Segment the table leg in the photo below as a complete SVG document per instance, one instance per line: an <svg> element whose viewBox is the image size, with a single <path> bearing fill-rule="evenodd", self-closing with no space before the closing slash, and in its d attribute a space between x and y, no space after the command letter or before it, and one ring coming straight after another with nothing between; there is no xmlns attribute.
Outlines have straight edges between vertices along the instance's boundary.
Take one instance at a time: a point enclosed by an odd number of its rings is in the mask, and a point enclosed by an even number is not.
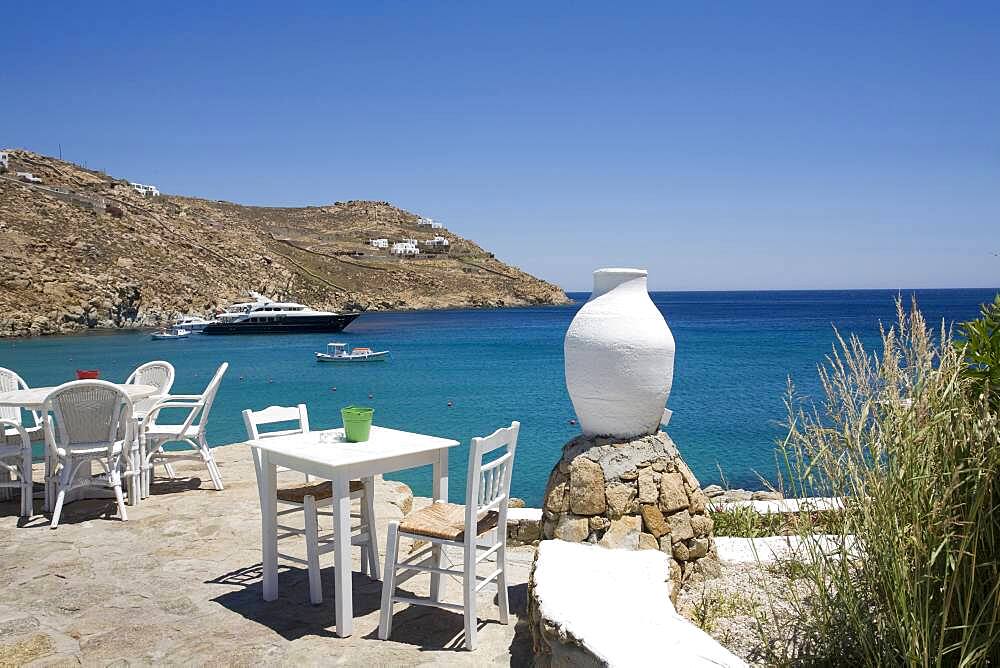
<svg viewBox="0 0 1000 668"><path fill-rule="evenodd" d="M342 475L336 475L331 482L333 486L332 507L334 523L335 558L335 602L336 634L341 637L349 637L353 632L352 554L351 547L350 512L351 508L350 502L349 480Z"/></svg>
<svg viewBox="0 0 1000 668"><path fill-rule="evenodd" d="M433 497L435 501L448 502L448 448L441 448L433 465ZM441 591L441 573L431 573L430 598L435 601L440 601ZM439 568L444 568L444 549L439 543L433 543L432 549L435 565Z"/></svg>
<svg viewBox="0 0 1000 668"><path fill-rule="evenodd" d="M263 582L263 597L265 601L272 601L278 598L277 553L277 536L276 467L271 463L267 451L260 450L261 479L259 491L262 522L262 560Z"/></svg>

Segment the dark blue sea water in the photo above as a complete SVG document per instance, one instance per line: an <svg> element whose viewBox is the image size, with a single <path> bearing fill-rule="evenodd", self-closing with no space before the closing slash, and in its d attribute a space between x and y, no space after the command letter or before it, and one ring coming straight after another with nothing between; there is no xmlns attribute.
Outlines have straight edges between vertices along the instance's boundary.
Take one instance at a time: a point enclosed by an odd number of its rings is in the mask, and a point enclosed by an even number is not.
<svg viewBox="0 0 1000 668"><path fill-rule="evenodd" d="M97 333L75 336L0 341L0 365L17 370L32 386L53 385L72 379L76 368L98 368L106 379L123 379L140 362L165 358L177 367L176 393L200 392L220 362L231 363L211 417L208 437L213 445L245 440L240 410L278 404L308 403L313 428L340 427L340 407L353 403L374 406L376 424L461 439L464 445L452 451L450 497L462 499L468 440L517 419L522 425L512 493L538 506L549 472L563 443L578 433L563 377L562 338L578 306L499 310L461 310L365 314L341 335L214 337L197 335L186 340L155 342L141 333ZM832 348L834 326L875 343L879 321L893 322L895 292L891 291L660 292L651 295L671 326L677 345L674 387L668 405L675 412L668 430L703 483L720 482L720 470L732 486L757 486L759 475L772 476L774 443L784 434L778 423L784 418L783 395L789 376L803 393L817 393L816 366ZM920 305L930 321L960 321L976 317L980 303L992 300L995 290L915 290ZM345 366L316 364L312 354L333 339L393 352L389 363ZM398 474L420 494L430 493L430 469ZM582 303L587 294L570 295Z"/></svg>

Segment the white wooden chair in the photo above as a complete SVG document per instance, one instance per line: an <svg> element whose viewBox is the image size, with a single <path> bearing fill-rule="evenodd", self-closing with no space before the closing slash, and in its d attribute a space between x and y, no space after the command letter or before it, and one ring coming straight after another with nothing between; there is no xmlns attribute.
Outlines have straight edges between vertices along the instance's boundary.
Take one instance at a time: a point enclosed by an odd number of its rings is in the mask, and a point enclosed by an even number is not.
<svg viewBox="0 0 1000 668"><path fill-rule="evenodd" d="M31 462L35 461L29 442L42 439L42 416L36 412L31 412L34 424L28 425L24 423L22 409L15 407L0 407L0 448L9 453L18 452L16 458L20 460L24 446L24 436L28 438L27 454L29 463L23 478L12 470L10 462L16 457L12 454L0 455L0 458L8 460L8 465L0 466L0 500L10 498L10 489L33 488ZM14 371L0 366L0 392L30 389L26 382ZM48 509L50 498L50 482L46 472L45 489L45 508ZM25 507L22 493L22 510L26 508L29 513L33 512L33 504L30 499ZM16 464L17 471L22 471L21 464Z"/></svg>
<svg viewBox="0 0 1000 668"><path fill-rule="evenodd" d="M471 650L475 649L477 628L476 594L493 580L497 581L500 622L506 625L509 621L509 607L505 573L506 523L511 476L520 422L514 421L510 427L499 429L489 436L472 439L469 459L465 506L440 502L409 514L401 523L391 522L388 529L379 629L379 639L388 639L392 629L393 605L398 602L463 611L465 623L465 646ZM399 597L395 592L397 586L420 572L462 577L463 586L463 604L450 603L430 598ZM463 563L461 570L444 568L438 555L445 546L462 547ZM405 561L398 561L399 537L426 542L426 546L406 557ZM485 577L478 576L475 567L495 553L497 568ZM484 464L483 456L499 448L505 448L505 453ZM496 540L479 540L495 530Z"/></svg>
<svg viewBox="0 0 1000 668"><path fill-rule="evenodd" d="M122 390L110 382L98 380L86 380L65 383L54 390L45 401L44 412L51 415L44 422L46 445L56 463L57 472L55 504L52 513L51 528L57 528L66 494L69 490L90 486L111 487L114 491L121 520L126 521L127 517L122 488L122 475L127 458L126 453L134 439L134 423L132 417L132 402ZM92 462L97 462L104 472L96 476L88 475Z"/></svg>
<svg viewBox="0 0 1000 668"><path fill-rule="evenodd" d="M310 602L314 604L322 603L322 590L319 556L335 549L332 532L320 536L318 516L332 516L333 512L319 512L318 508L330 507L332 503L332 484L328 481L311 481L308 474L298 474L305 476L305 484L280 485L277 490L277 506L276 521L280 522L282 518L299 512L303 513L304 528L300 529L279 523L277 540L302 534L306 540L307 560L278 552L279 557L308 567ZM350 485L350 498L360 500L360 513L352 516L360 521L359 526L352 528L351 544L361 546L362 572L375 579L379 579L379 560L374 508L374 480L370 477L362 480L351 480ZM260 411L246 409L242 413L249 440L255 440L308 432L309 426L306 405L300 404L296 407L271 406ZM258 493L262 494L262 476L259 451L252 448L258 483ZM261 432L259 427L297 421L298 426L294 428ZM289 471L286 467L278 467L278 473Z"/></svg>
<svg viewBox="0 0 1000 668"><path fill-rule="evenodd" d="M223 482L212 452L207 443L207 427L211 409L223 377L229 364L224 362L218 369L202 395L167 395L155 403L146 415L142 427L142 436L140 440L140 457L142 497L147 498L156 463L163 464L170 478L176 477L171 465L172 461L199 460L204 461L216 490L223 490ZM182 424L158 424L156 421L161 411L171 409L184 409L188 412ZM183 443L195 450L195 454L188 452L164 452L163 445L173 442Z"/></svg>

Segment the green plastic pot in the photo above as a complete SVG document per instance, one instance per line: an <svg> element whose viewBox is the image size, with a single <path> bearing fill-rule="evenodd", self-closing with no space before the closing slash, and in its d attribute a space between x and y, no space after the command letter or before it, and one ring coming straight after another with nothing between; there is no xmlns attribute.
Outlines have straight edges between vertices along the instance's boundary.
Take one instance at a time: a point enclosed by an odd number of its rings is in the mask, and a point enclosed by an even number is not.
<svg viewBox="0 0 1000 668"><path fill-rule="evenodd" d="M369 439L374 409L369 407L355 406L347 406L341 410L344 426L346 439L350 442L363 442Z"/></svg>

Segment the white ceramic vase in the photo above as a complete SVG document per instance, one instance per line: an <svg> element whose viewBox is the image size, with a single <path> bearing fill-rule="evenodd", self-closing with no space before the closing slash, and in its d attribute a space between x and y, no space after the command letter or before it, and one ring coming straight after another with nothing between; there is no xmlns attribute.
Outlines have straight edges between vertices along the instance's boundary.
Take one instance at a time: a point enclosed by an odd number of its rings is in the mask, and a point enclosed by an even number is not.
<svg viewBox="0 0 1000 668"><path fill-rule="evenodd" d="M595 271L593 294L575 316L567 332L564 343L566 384L584 435L632 438L657 432L664 415L664 409L672 384L675 343L669 327L647 293L647 270L609 267Z"/></svg>

